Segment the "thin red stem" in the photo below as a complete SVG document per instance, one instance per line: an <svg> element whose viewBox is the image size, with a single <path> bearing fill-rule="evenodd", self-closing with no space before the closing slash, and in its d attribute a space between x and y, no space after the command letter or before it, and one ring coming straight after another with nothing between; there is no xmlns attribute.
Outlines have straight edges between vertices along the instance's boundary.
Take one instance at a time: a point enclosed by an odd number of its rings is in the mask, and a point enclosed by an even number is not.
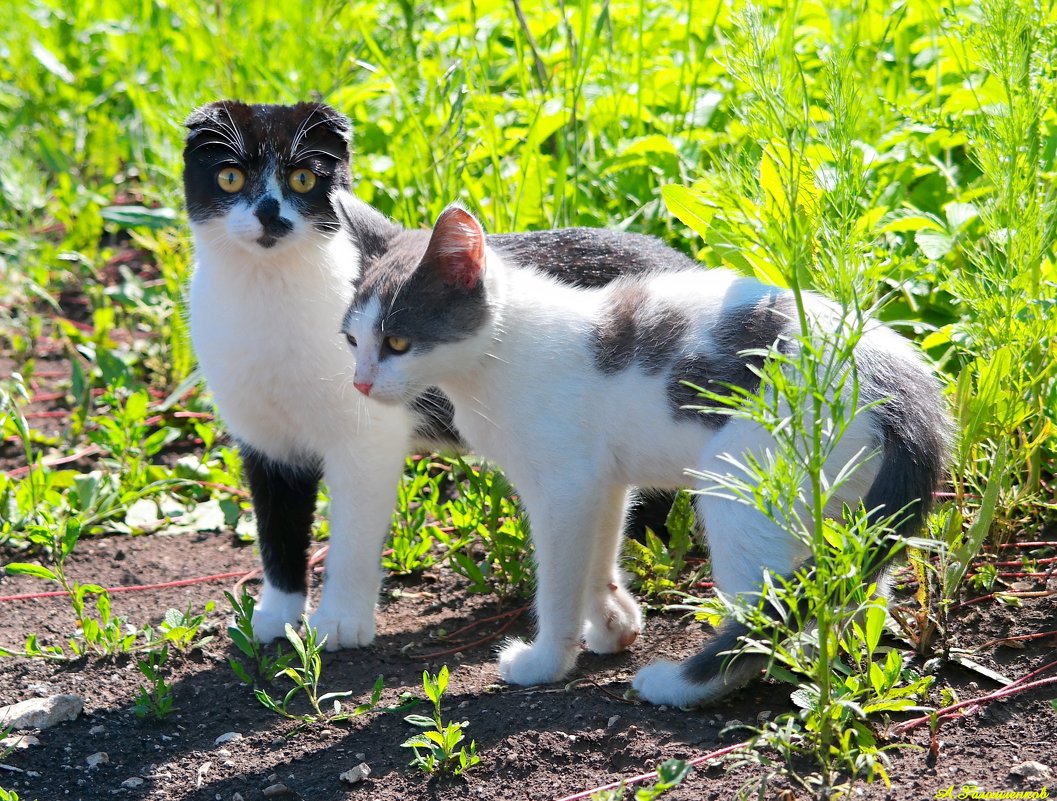
<svg viewBox="0 0 1057 801"><path fill-rule="evenodd" d="M236 577L244 576L246 571L238 571L154 584L144 585L132 585L107 588L105 591L109 594L124 592L142 591L162 589L184 586ZM67 591L50 591L46 592L4 596L0 596L0 602L40 599L68 595Z"/></svg>
<svg viewBox="0 0 1057 801"><path fill-rule="evenodd" d="M578 801L589 798L594 794L623 787L630 787L658 777L656 770L646 773L563 797L557 801ZM742 742L690 760L689 764L695 767L706 762L720 758L748 746L748 742Z"/></svg>

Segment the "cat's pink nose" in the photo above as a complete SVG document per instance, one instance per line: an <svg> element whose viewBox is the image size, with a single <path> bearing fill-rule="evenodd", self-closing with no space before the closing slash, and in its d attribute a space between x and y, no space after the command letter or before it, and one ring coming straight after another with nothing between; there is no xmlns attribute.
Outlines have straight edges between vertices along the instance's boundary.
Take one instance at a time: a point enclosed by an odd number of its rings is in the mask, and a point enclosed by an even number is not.
<svg viewBox="0 0 1057 801"><path fill-rule="evenodd" d="M369 396L371 391L373 387L373 383L369 382L354 382L354 387L359 391L366 396Z"/></svg>

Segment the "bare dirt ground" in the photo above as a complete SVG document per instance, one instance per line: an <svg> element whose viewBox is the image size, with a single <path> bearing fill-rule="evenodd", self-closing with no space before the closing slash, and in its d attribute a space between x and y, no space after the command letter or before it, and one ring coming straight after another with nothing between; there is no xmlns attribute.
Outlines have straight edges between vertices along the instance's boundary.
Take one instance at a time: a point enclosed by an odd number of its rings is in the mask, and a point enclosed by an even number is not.
<svg viewBox="0 0 1057 801"><path fill-rule="evenodd" d="M440 568L414 580L390 580L380 605L378 642L366 649L324 655L324 690L351 690L365 701L377 676L384 675L383 705L395 705L401 691L421 692L420 673L447 664L453 673L443 704L446 719L467 720L482 762L463 779L430 779L407 765L411 753L399 745L416 731L397 714L370 713L343 725L299 727L265 709L225 663L235 652L225 632L229 613L221 595L231 579L162 590L114 593L114 611L133 622L158 621L168 607L201 610L207 600L219 601L207 624L217 635L206 647L174 660L175 712L160 723L137 719L132 705L142 678L131 658L53 663L16 658L0 660L0 703L70 691L85 697L85 710L79 719L36 734L41 743L8 754L0 783L27 799L183 799L199 801L272 798L335 799L555 799L650 770L667 757L695 758L745 738L746 732L721 732L726 727L791 710L788 685L757 682L716 708L689 712L641 705L622 698L635 669L655 656L678 657L694 652L705 635L700 625L656 614L629 653L610 657L583 655L573 685L516 689L497 683L492 641L459 653L430 655L486 636L504 623L491 597L468 595L451 572ZM1057 716L1049 703L1057 691L1050 687L993 703L941 727L938 760L929 759L927 726L891 742L909 747L892 751L892 789L879 784L861 786L860 799L927 799L948 787L974 782L985 790L1038 789L1008 771L1026 759L1057 767ZM75 578L115 587L253 569L255 553L228 534L101 538L80 543L70 569ZM1052 598L1030 599L1019 611L991 603L963 606L957 622L962 644L1054 629L1057 607ZM3 602L0 643L19 646L32 631L44 642L63 642L75 625L64 598ZM758 767L696 769L670 799L729 799L763 774ZM1015 679L1055 658L1054 637L981 651L980 661ZM937 686L950 685L961 699L984 695L999 685L955 664L939 670ZM0 596L44 590L37 579L8 577L0 583ZM371 777L354 787L341 783L339 775L363 760L371 767ZM529 636L532 620L523 613L507 633ZM109 761L89 769L87 757L105 751ZM476 623L476 627L446 641L439 635ZM265 795L265 789L280 783L290 789L287 794ZM243 738L216 745L216 738L235 731ZM764 797L775 798L780 782L771 784Z"/></svg>

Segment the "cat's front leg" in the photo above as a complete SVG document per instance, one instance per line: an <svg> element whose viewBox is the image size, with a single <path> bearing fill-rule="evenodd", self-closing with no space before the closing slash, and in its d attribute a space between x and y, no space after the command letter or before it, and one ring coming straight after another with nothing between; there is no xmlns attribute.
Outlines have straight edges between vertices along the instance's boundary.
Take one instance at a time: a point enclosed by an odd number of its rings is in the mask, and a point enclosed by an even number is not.
<svg viewBox="0 0 1057 801"><path fill-rule="evenodd" d="M264 576L263 589L254 609L251 623L255 639L265 642L284 637L286 624L297 627L305 610L307 593L307 553L321 473L316 465L293 465L272 460L245 444L240 447L244 472L249 485L257 523L259 545Z"/></svg>
<svg viewBox="0 0 1057 801"><path fill-rule="evenodd" d="M331 493L330 536L321 601L309 620L319 637L327 636L326 650L366 646L373 641L376 633L375 609L382 578L380 559L383 544L390 528L398 485L407 453L409 430L397 425L385 426L378 420L380 431L375 430L351 443L342 452L328 456L324 475Z"/></svg>
<svg viewBox="0 0 1057 801"><path fill-rule="evenodd" d="M512 684L531 685L550 683L564 678L574 666L580 650L580 637L584 619L586 589L593 549L592 541L602 509L597 488L571 481L560 486L554 481L551 486L531 488L528 494L518 486L531 522L537 566L537 586L535 602L538 626L537 638L530 644L516 639L508 641L499 653L499 672L502 679ZM589 471L578 473L562 471L563 475L590 475Z"/></svg>

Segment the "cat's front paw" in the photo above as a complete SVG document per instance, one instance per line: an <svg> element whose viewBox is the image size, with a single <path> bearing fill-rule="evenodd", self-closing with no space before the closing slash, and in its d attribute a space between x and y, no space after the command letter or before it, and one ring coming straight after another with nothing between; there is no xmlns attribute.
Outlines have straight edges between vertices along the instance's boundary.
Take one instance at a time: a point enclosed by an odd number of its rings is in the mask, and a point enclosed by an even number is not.
<svg viewBox="0 0 1057 801"><path fill-rule="evenodd" d="M529 686L555 682L565 677L575 664L578 652L576 647L565 648L555 647L537 641L530 645L519 639L510 639L499 652L499 674L502 679L511 684Z"/></svg>
<svg viewBox="0 0 1057 801"><path fill-rule="evenodd" d="M259 600L252 613L251 624L254 637L258 642L265 643L285 638L285 628L288 623L296 629L300 626L301 617L304 613L306 602L306 596L299 593L289 593L278 590L266 583Z"/></svg>
<svg viewBox="0 0 1057 801"><path fill-rule="evenodd" d="M637 639L642 629L642 615L637 603L627 590L615 584L610 584L597 612L589 616L585 624L584 639L588 649L594 653L603 654L617 653L626 650Z"/></svg>
<svg viewBox="0 0 1057 801"><path fill-rule="evenodd" d="M299 618L295 616L292 620L283 615L273 613L267 610L255 610L251 622L254 639L261 643L268 643L274 640L285 638L285 628L288 622L296 629L299 624Z"/></svg>
<svg viewBox="0 0 1057 801"><path fill-rule="evenodd" d="M376 634L376 626L373 610L369 616L359 617L347 615L343 617L330 614L325 609L319 609L310 617L309 623L316 631L317 642L326 637L325 650L336 651L341 649L362 647L372 643Z"/></svg>

